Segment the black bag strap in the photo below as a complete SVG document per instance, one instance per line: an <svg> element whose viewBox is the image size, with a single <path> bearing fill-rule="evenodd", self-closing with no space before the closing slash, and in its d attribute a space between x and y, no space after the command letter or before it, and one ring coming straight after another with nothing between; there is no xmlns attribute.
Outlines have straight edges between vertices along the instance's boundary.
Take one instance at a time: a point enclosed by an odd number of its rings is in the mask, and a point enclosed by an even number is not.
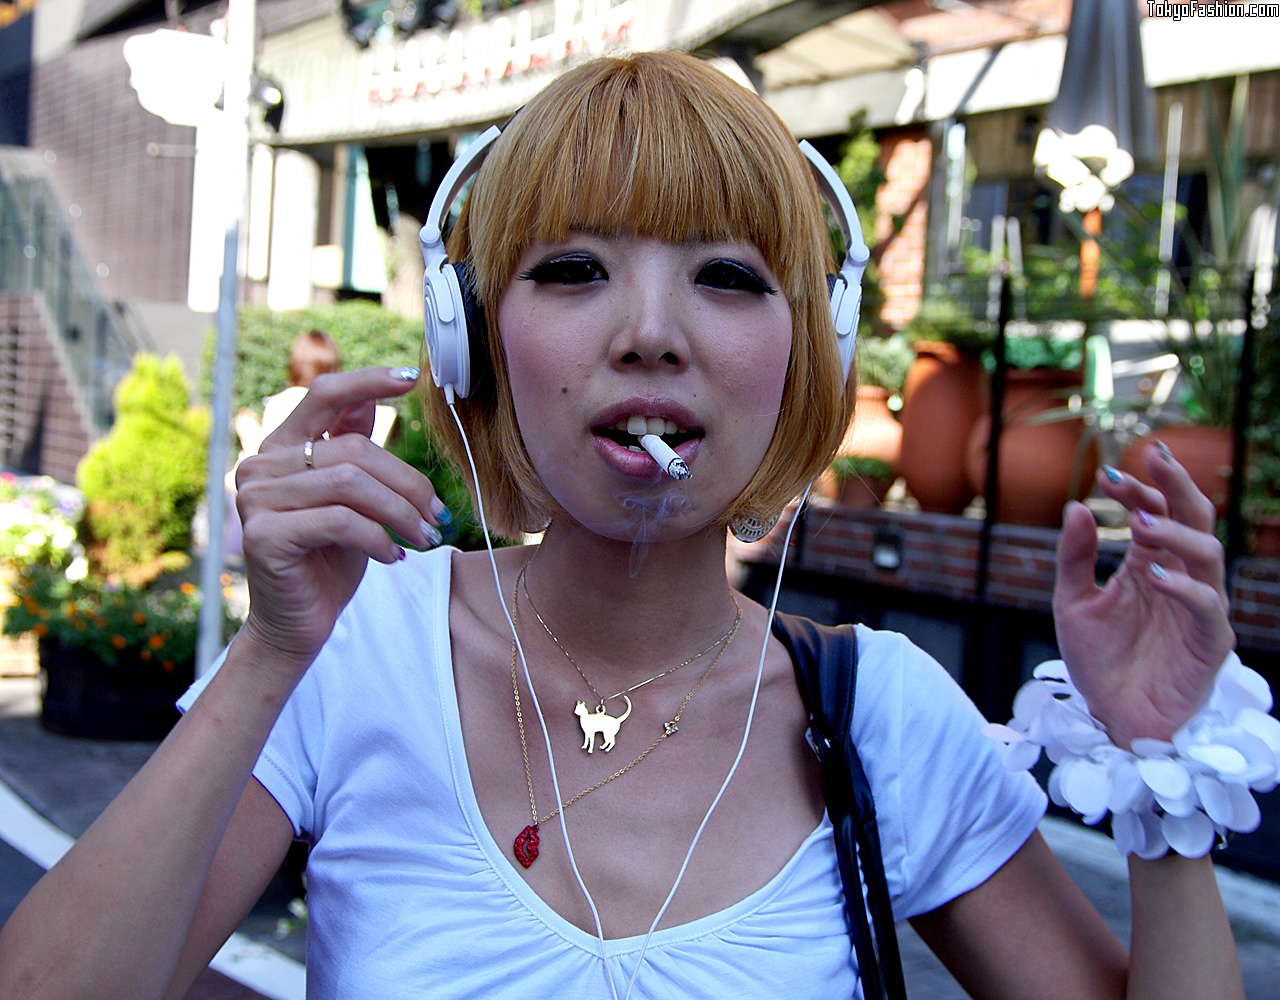
<svg viewBox="0 0 1280 1000"><path fill-rule="evenodd" d="M852 738L852 722L856 690L857 636L853 626L827 627L804 618L778 612L772 630L786 648L794 664L800 692L811 717L811 727L820 763L827 810L835 830L835 841L845 900L845 911L858 962L865 1000L906 1000L901 961L879 839L873 796Z"/></svg>

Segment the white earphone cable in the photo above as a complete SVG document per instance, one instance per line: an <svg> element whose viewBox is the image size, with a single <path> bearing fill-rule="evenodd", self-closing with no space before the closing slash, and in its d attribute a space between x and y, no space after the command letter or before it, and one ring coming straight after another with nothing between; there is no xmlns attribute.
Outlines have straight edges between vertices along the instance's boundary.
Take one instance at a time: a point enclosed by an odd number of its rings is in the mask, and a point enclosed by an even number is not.
<svg viewBox="0 0 1280 1000"><path fill-rule="evenodd" d="M467 435L456 410L453 387L447 384L444 389L447 404L462 438L475 487L477 511L484 536L499 602L516 646L533 705L543 736L550 768L554 797L557 802L563 801L559 786L555 762L548 731L529 672L527 662L510 610L507 606L488 530L477 470ZM579 871L570 842L563 809L559 813L559 822L568 858L574 877L590 908L610 993L615 1000L618 996L597 907Z"/></svg>
<svg viewBox="0 0 1280 1000"><path fill-rule="evenodd" d="M697 830L685 856L673 886L650 926L640 950L624 999L629 1000L649 943L683 879L695 849L714 811L720 802L744 755L754 718L773 623L791 536L812 488L811 483L806 489L797 506L796 513L787 528L762 642L752 694L743 735L735 759Z"/></svg>
<svg viewBox="0 0 1280 1000"><path fill-rule="evenodd" d="M694 852L711 817L724 795L742 760L753 723L770 638L792 534L812 488L811 483L802 496L785 534L780 560L770 603L744 732L734 761L705 814L686 853L674 883L648 930L643 942L623 1000L629 1000L653 935L682 882ZM557 801L562 801L550 738L511 613L506 602L488 530L476 466L467 436L457 412L452 385L444 387L446 401L462 439L475 486L477 511L484 536L499 602L516 646L533 705L543 736L550 768L554 795ZM597 907L578 868L571 846L564 814L562 809L558 817L568 859L576 881L590 908L610 993L615 1000L619 998Z"/></svg>

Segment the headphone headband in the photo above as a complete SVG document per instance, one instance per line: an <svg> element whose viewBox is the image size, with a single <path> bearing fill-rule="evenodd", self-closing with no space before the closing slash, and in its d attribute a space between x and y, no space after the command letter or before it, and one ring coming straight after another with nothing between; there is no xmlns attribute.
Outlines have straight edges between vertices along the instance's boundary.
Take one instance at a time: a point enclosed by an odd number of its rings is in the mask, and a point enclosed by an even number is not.
<svg viewBox="0 0 1280 1000"><path fill-rule="evenodd" d="M443 246L443 231L449 210L465 185L479 170L502 129L492 125L476 138L451 166L434 195L426 222L419 235L424 261L424 332L434 382L449 395L468 396L481 369L487 346L483 341L483 313L471 287L467 265L451 264ZM853 358L861 301L863 276L870 256L863 237L857 211L846 188L832 167L807 140L799 143L821 195L831 208L846 244L846 255L838 274L830 277L832 314L844 376L847 380Z"/></svg>

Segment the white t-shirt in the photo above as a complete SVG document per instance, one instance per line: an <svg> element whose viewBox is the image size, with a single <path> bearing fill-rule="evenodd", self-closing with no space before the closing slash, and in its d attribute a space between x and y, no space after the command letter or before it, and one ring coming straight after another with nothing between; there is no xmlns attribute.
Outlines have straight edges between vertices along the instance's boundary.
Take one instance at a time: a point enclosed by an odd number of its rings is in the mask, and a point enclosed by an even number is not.
<svg viewBox="0 0 1280 1000"><path fill-rule="evenodd" d="M484 823L470 782L454 685L448 619L451 550L442 549L387 567L373 562L329 641L288 702L254 771L312 848L308 872L308 995L311 1000L364 1000L515 997L608 998L598 940L564 920L530 890ZM992 744L980 734L981 716L944 670L903 636L861 628L854 738L874 793L888 884L898 920L929 911L984 882L1027 840L1043 814L1045 798L1027 773L1006 773ZM649 943L633 998L830 998L861 996L845 920L831 824L825 817L776 877L740 903L693 922L657 931ZM609 940L608 953L621 997L635 967L641 938ZM179 704L191 704L199 684Z"/></svg>

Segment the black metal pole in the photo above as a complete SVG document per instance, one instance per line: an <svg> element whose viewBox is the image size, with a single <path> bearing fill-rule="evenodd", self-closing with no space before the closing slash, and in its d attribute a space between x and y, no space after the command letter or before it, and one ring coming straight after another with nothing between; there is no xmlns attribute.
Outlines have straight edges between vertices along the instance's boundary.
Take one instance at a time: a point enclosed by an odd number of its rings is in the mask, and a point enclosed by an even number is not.
<svg viewBox="0 0 1280 1000"><path fill-rule="evenodd" d="M990 397L991 412L985 492L985 514L980 536L974 606L966 626L965 647L965 688L986 717L995 719L1005 707L1001 684L1000 626L998 618L989 605L987 596L990 556L993 529L996 523L999 498L998 480L1001 438L1003 429L1003 402L1007 370L1006 333L1012 298L1007 273L1001 271L998 304L995 310L995 333L993 346L995 361Z"/></svg>
<svg viewBox="0 0 1280 1000"><path fill-rule="evenodd" d="M1267 306L1265 302L1257 303L1253 302L1254 272L1249 272L1243 279L1244 286L1241 292L1246 318L1234 404L1233 423L1233 456L1226 516L1226 560L1228 567L1245 552L1244 522L1242 505L1247 457L1247 431L1250 423L1252 398L1255 375L1255 353L1258 330L1267 322Z"/></svg>
<svg viewBox="0 0 1280 1000"><path fill-rule="evenodd" d="M1007 330L1011 309L1011 290L1007 272L1002 272L1000 279L999 301L994 342L995 366L991 388L991 415L985 488L985 513L980 539L976 594L976 601L981 606L986 605L992 532L996 523L999 500L999 475L1000 445L1003 429L1003 400L1007 375L1007 359L1006 354Z"/></svg>

